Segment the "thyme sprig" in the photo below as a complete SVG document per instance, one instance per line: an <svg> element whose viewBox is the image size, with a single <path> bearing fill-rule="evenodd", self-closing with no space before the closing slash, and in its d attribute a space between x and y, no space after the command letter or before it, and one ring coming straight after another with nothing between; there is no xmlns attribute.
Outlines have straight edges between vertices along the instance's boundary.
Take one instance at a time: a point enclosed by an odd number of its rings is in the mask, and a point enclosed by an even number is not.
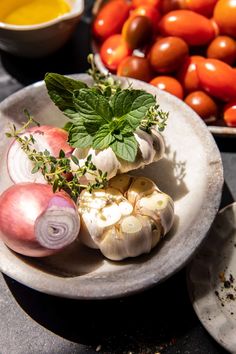
<svg viewBox="0 0 236 354"><path fill-rule="evenodd" d="M115 80L113 76L108 72L104 74L99 70L95 62L94 56L93 54L89 54L87 60L91 67L88 71L88 74L92 77L93 81L94 81L93 86L97 89L107 98L112 98L117 92L121 91L121 82L117 80Z"/></svg>
<svg viewBox="0 0 236 354"><path fill-rule="evenodd" d="M159 131L163 131L165 128L167 124L167 121L169 116L169 112L165 112L161 109L159 109L159 105L157 103L149 108L145 116L141 121L140 126L140 128L150 133L151 128L155 126L156 126Z"/></svg>
<svg viewBox="0 0 236 354"><path fill-rule="evenodd" d="M34 174L40 171L48 184L52 185L54 192L62 190L66 191L76 201L82 189L87 189L90 193L92 190L105 187L107 183L107 174L96 168L96 167L91 160L92 156L88 156L83 166L80 166L79 161L75 155L68 158L63 150L60 150L59 157L52 156L48 150L38 151L33 147L36 141L33 135L34 134L24 135L25 130L30 127L32 123L39 125L28 112L26 114L28 119L26 123L24 123L22 127L17 130L14 124L11 125L8 132L5 133L7 137L16 139L27 156L32 163L33 167L31 173ZM81 179L87 174L93 176L94 180L86 184L81 183ZM71 166L71 159L76 166L75 170Z"/></svg>

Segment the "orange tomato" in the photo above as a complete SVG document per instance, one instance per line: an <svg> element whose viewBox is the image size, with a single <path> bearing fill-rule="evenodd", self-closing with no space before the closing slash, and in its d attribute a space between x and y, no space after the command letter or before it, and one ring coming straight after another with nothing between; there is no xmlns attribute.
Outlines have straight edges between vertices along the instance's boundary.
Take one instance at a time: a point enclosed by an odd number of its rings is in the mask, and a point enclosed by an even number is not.
<svg viewBox="0 0 236 354"><path fill-rule="evenodd" d="M185 103L189 105L202 119L207 120L215 120L217 115L217 106L213 99L203 91L195 91L191 93L184 99Z"/></svg>
<svg viewBox="0 0 236 354"><path fill-rule="evenodd" d="M100 52L101 59L106 67L110 70L112 71L116 71L120 62L126 57L130 55L131 54L131 50L130 50L120 34L116 34L107 38L103 43L101 47Z"/></svg>
<svg viewBox="0 0 236 354"><path fill-rule="evenodd" d="M93 32L94 36L103 41L104 40L111 35L116 34L120 32L125 21L129 17L130 5L124 0L114 0L105 4L101 9L97 15L93 23Z"/></svg>
<svg viewBox="0 0 236 354"><path fill-rule="evenodd" d="M213 15L214 19L218 25L220 30L221 35L222 34L227 34L236 37L236 1L234 0L219 0L216 5L214 9L214 13Z"/></svg>
<svg viewBox="0 0 236 354"><path fill-rule="evenodd" d="M181 38L186 41L187 44L192 45L203 45L209 43L215 36L215 28L210 20L203 16L199 14L189 10L176 10L170 12L163 16L159 24L159 27L162 35L167 36L176 36Z"/></svg>
<svg viewBox="0 0 236 354"><path fill-rule="evenodd" d="M185 8L191 10L207 17L211 17L213 14L214 7L218 0L185 0Z"/></svg>
<svg viewBox="0 0 236 354"><path fill-rule="evenodd" d="M161 0L132 0L131 3L132 7L136 8L136 7L149 5L157 8L158 9L159 9L160 3Z"/></svg>
<svg viewBox="0 0 236 354"><path fill-rule="evenodd" d="M232 37L224 36L218 36L212 41L208 47L207 52L207 57L209 58L213 58L221 60L231 65L233 64L236 59L236 41L231 38Z"/></svg>
<svg viewBox="0 0 236 354"><path fill-rule="evenodd" d="M148 5L138 7L131 12L131 16L133 17L138 16L145 16L149 18L151 20L153 27L154 32L156 32L158 30L158 26L159 22L161 16L159 12L155 7Z"/></svg>
<svg viewBox="0 0 236 354"><path fill-rule="evenodd" d="M122 60L118 67L117 71L117 75L120 76L130 77L135 79L142 80L146 82L150 81L153 75L152 76L152 71L149 63L147 59L145 58L138 57L132 56L128 56L128 57Z"/></svg>
<svg viewBox="0 0 236 354"><path fill-rule="evenodd" d="M181 99L183 99L183 89L181 85L175 78L168 76L160 76L156 77L150 81L150 84L157 87L162 90L166 91L172 94Z"/></svg>
<svg viewBox="0 0 236 354"><path fill-rule="evenodd" d="M236 127L236 99L227 104L224 108L224 113L223 117L225 122L227 126L234 127Z"/></svg>
<svg viewBox="0 0 236 354"><path fill-rule="evenodd" d="M200 84L203 89L211 95L219 98L225 101L228 101L236 98L236 71L232 67L225 63L219 60L215 59L205 59L204 61L197 63L197 72Z"/></svg>
<svg viewBox="0 0 236 354"><path fill-rule="evenodd" d="M165 73L171 72L176 70L179 66L183 60L188 54L188 47L184 40L177 37L171 36L169 37L165 37L156 41L151 48L149 55L149 60L154 70L158 72Z"/></svg>
<svg viewBox="0 0 236 354"><path fill-rule="evenodd" d="M189 56L191 57L186 57L179 71L177 76L179 80L182 84L186 92L190 92L195 91L200 89L200 85L199 80L197 73L197 69L196 66L198 62L204 61L204 57L200 56Z"/></svg>

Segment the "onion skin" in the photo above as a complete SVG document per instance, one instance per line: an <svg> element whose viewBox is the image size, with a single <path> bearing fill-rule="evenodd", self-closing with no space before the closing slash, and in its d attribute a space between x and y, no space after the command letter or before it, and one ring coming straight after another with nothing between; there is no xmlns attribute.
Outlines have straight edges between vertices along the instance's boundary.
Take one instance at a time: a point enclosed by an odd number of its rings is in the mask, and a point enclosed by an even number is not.
<svg viewBox="0 0 236 354"><path fill-rule="evenodd" d="M21 137L27 136L28 138L30 134L32 134L36 142L32 147L38 151L43 151L48 150L52 156L57 157L59 156L60 150L64 151L67 157L71 155L74 149L67 143L68 137L68 133L64 130L57 127L44 125L39 127L33 127L27 130L21 134ZM33 164L28 158L25 152L21 149L21 145L19 144L17 140L14 140L10 146L8 151L7 160L8 173L13 183L32 182L43 183L47 183L40 171L34 174L31 173L33 168Z"/></svg>
<svg viewBox="0 0 236 354"><path fill-rule="evenodd" d="M80 219L79 219L76 206L70 197L64 192L53 193L51 186L37 183L23 183L16 184L4 191L0 197L0 237L5 244L11 249L20 254L33 257L38 257L47 256L57 252L74 241L78 235L80 227ZM68 225L68 218L71 218Z"/></svg>

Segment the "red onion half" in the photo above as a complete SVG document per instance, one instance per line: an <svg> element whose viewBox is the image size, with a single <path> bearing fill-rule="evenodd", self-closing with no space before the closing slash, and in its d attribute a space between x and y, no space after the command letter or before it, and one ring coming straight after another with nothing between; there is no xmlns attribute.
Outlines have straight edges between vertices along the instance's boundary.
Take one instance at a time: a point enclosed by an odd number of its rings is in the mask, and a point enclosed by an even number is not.
<svg viewBox="0 0 236 354"><path fill-rule="evenodd" d="M60 128L51 126L41 126L39 127L34 127L29 129L24 133L20 136L29 138L30 134L32 134L35 140L35 142L32 146L35 150L43 152L47 149L53 157L58 157L61 149L65 152L66 156L70 156L74 149L67 143L68 137L68 133L64 130ZM16 139L10 146L8 151L7 162L8 172L10 177L14 183L29 182L34 182L46 184L47 183L40 171L34 174L31 173L33 166L32 162L30 161L25 152L21 148L21 146Z"/></svg>
<svg viewBox="0 0 236 354"><path fill-rule="evenodd" d="M16 184L4 191L0 197L0 237L5 244L13 250L21 254L34 257L46 256L57 252L71 243L77 238L80 228L80 221L75 203L72 200L65 192L61 192L53 193L51 186L37 183L24 183L20 184Z"/></svg>

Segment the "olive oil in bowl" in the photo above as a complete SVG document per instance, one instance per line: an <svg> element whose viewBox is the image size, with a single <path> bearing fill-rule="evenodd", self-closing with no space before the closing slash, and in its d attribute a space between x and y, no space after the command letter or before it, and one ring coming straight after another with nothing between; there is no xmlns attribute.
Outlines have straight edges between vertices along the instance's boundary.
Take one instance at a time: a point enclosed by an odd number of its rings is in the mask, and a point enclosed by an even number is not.
<svg viewBox="0 0 236 354"><path fill-rule="evenodd" d="M50 21L63 15L71 11L70 5L64 0L8 0L6 3L4 0L4 4L1 4L0 9L0 21L7 24L24 26L27 25L33 25L42 23Z"/></svg>

